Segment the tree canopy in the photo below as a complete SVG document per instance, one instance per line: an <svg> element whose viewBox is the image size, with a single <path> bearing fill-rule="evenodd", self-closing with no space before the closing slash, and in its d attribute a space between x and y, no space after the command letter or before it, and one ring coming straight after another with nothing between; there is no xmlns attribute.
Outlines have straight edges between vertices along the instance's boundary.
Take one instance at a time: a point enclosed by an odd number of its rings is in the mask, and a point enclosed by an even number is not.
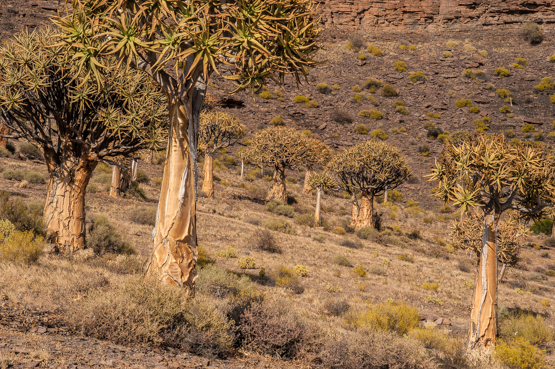
<svg viewBox="0 0 555 369"><path fill-rule="evenodd" d="M212 153L217 150L231 146L244 136L244 127L237 118L232 115L225 112L213 111L210 112L202 113L200 118L199 141L199 151L202 151Z"/></svg>

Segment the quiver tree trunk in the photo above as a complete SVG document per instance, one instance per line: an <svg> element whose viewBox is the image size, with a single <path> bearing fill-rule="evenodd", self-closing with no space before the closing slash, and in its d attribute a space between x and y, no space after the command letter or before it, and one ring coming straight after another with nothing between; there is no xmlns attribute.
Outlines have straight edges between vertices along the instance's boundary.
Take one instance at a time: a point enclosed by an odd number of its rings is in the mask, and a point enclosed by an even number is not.
<svg viewBox="0 0 555 369"><path fill-rule="evenodd" d="M131 181L135 181L137 180L138 166L138 158L132 158L131 161Z"/></svg>
<svg viewBox="0 0 555 369"><path fill-rule="evenodd" d="M273 185L270 190L268 196L267 200L271 200L273 199L281 201L286 204L287 200L286 188L285 177L285 166L281 165L275 167L273 178Z"/></svg>
<svg viewBox="0 0 555 369"><path fill-rule="evenodd" d="M194 295L194 284L197 277L196 267L197 257L196 208L195 162L190 152L189 133L189 123L185 108L182 104L175 102L169 107L170 119L170 126L162 186L156 219L156 223L153 233L153 250L147 268L147 274L157 276L164 284L185 287Z"/></svg>
<svg viewBox="0 0 555 369"><path fill-rule="evenodd" d="M2 123L0 123L0 134L3 135L8 135L10 130L9 131L9 127ZM8 139L3 137L0 137L0 147L6 148Z"/></svg>
<svg viewBox="0 0 555 369"><path fill-rule="evenodd" d="M321 206L321 189L319 188L317 188L317 192L316 205L315 217L314 222L315 220L315 224L318 228L321 224L321 210L320 212Z"/></svg>
<svg viewBox="0 0 555 369"><path fill-rule="evenodd" d="M553 221L551 233L551 237L555 237L555 217L553 217Z"/></svg>
<svg viewBox="0 0 555 369"><path fill-rule="evenodd" d="M204 168L203 167L204 176L202 190L207 196L209 198L214 198L214 193L213 170L213 156L208 153L205 155Z"/></svg>
<svg viewBox="0 0 555 369"><path fill-rule="evenodd" d="M309 183L310 176L312 175L312 171L309 169L307 169L304 180L303 192L307 195L309 195L310 194L312 189Z"/></svg>
<svg viewBox="0 0 555 369"><path fill-rule="evenodd" d="M373 200L374 196L373 192L363 190L362 192L361 201L357 216L352 219L351 227L357 230L361 228L368 227L374 227L373 216Z"/></svg>
<svg viewBox="0 0 555 369"><path fill-rule="evenodd" d="M359 213L359 205L356 196L356 192L353 191L353 193L351 197L352 206L351 223L353 224L358 217Z"/></svg>
<svg viewBox="0 0 555 369"><path fill-rule="evenodd" d="M482 250L479 261L472 306L468 347L471 350L477 348L487 348L494 345L497 332L497 289L498 283L497 260L496 233L496 226L500 217L494 214L485 215L484 222L484 229L482 245Z"/></svg>
<svg viewBox="0 0 555 369"><path fill-rule="evenodd" d="M112 179L109 194L110 197L116 198L121 197L122 189L121 191L122 185L122 178L121 169L120 167L116 165L112 165Z"/></svg>
<svg viewBox="0 0 555 369"><path fill-rule="evenodd" d="M240 179L243 180L244 178L244 160L241 160L241 170Z"/></svg>
<svg viewBox="0 0 555 369"><path fill-rule="evenodd" d="M384 203L387 203L388 201L388 192L389 191L385 190L384 195Z"/></svg>
<svg viewBox="0 0 555 369"><path fill-rule="evenodd" d="M44 221L47 228L47 240L53 244L56 251L67 255L85 248L85 197L86 189L94 169L97 165L96 161L84 159L75 164L68 161L56 167L52 162L47 163L49 168L50 176L48 189L44 211Z"/></svg>

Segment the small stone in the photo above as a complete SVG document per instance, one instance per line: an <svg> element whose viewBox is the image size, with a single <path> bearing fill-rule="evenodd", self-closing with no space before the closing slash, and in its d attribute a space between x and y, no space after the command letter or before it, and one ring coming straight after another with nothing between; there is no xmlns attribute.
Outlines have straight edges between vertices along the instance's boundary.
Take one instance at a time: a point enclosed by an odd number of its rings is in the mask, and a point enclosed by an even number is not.
<svg viewBox="0 0 555 369"><path fill-rule="evenodd" d="M47 328L45 327L39 326L41 327L37 327L37 333L39 334L43 334L47 332Z"/></svg>
<svg viewBox="0 0 555 369"><path fill-rule="evenodd" d="M442 319L444 318L439 317L441 318L438 318L435 322L436 325L442 325L444 320Z"/></svg>

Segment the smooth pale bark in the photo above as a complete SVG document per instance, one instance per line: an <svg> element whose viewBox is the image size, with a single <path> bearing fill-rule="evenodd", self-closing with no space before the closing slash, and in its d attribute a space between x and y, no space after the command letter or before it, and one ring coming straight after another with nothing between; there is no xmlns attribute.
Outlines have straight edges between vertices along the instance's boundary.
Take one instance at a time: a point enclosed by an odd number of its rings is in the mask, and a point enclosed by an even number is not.
<svg viewBox="0 0 555 369"><path fill-rule="evenodd" d="M373 220L373 200L374 196L373 192L369 191L362 191L361 203L359 208L357 217L353 218L351 225L355 230L366 227L374 227Z"/></svg>
<svg viewBox="0 0 555 369"><path fill-rule="evenodd" d="M501 272L499 273L498 282L499 283L501 282L505 274L506 270L507 264L503 263L502 266Z"/></svg>
<svg viewBox="0 0 555 369"><path fill-rule="evenodd" d="M384 195L384 203L387 203L388 201L388 192L389 191L385 190Z"/></svg>
<svg viewBox="0 0 555 369"><path fill-rule="evenodd" d="M320 212L321 204L321 189L317 187L316 211L315 212L315 225L319 227L321 224L321 210Z"/></svg>
<svg viewBox="0 0 555 369"><path fill-rule="evenodd" d="M352 208L351 223L353 224L358 217L359 213L359 205L356 198L356 192L353 192L353 195L351 196Z"/></svg>
<svg viewBox="0 0 555 369"><path fill-rule="evenodd" d="M116 165L112 165L112 179L109 194L110 197L117 198L121 197L121 192L122 194L121 188L122 176L121 169L120 167Z"/></svg>
<svg viewBox="0 0 555 369"><path fill-rule="evenodd" d="M468 346L469 350L480 348L485 348L492 347L495 343L495 339L497 332L497 291L498 283L497 260L496 235L496 228L499 218L494 214L487 214L484 220L484 228L482 246L482 250L478 267L472 306L469 339Z"/></svg>
<svg viewBox="0 0 555 369"><path fill-rule="evenodd" d="M243 180L244 176L244 162L242 159L241 164L241 172L240 179Z"/></svg>
<svg viewBox="0 0 555 369"><path fill-rule="evenodd" d="M1 123L0 124L0 134L3 135L8 135L9 133L9 129L5 124ZM0 137L0 147L6 148L7 143L8 139L3 137Z"/></svg>
<svg viewBox="0 0 555 369"><path fill-rule="evenodd" d="M165 284L187 288L190 294L194 294L194 286L197 275L196 267L197 257L196 206L196 192L194 159L189 150L189 121L187 117L186 108L183 104L174 100L169 107L170 127L162 185L156 220L156 225L153 231L153 250L147 268L147 274L156 276Z"/></svg>
<svg viewBox="0 0 555 369"><path fill-rule="evenodd" d="M312 189L310 185L308 184L310 176L312 175L312 171L309 169L307 169L304 180L303 192L307 195L310 195Z"/></svg>
<svg viewBox="0 0 555 369"><path fill-rule="evenodd" d="M285 167L281 165L280 166L276 166L274 171L273 178L273 185L269 192L267 200L271 200L273 199L281 201L286 204L287 200L286 190L285 175Z"/></svg>
<svg viewBox="0 0 555 369"><path fill-rule="evenodd" d="M47 164L50 174L50 178L44 212L44 221L47 228L47 240L53 244L56 251L68 255L85 248L85 192L93 171L97 164L95 161L85 159L75 163L69 160L58 166L51 162Z"/></svg>
<svg viewBox="0 0 555 369"><path fill-rule="evenodd" d="M202 190L207 196L207 198L214 198L214 193L213 170L213 156L207 153L205 156L204 167L203 169L204 173L204 177L203 181Z"/></svg>
<svg viewBox="0 0 555 369"><path fill-rule="evenodd" d="M132 158L131 161L131 179L132 181L136 181L137 180L138 164L138 158Z"/></svg>

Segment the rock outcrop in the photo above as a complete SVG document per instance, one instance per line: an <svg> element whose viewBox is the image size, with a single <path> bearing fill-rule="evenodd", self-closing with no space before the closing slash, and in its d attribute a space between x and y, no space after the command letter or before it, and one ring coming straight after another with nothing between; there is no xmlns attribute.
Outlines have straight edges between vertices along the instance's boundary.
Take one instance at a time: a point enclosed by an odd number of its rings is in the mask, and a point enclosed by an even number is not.
<svg viewBox="0 0 555 369"><path fill-rule="evenodd" d="M49 23L49 19L57 14L57 11L64 8L65 0L0 0L0 40L4 40L9 38L16 33L25 27L33 29L40 25Z"/></svg>
<svg viewBox="0 0 555 369"><path fill-rule="evenodd" d="M415 30L428 29L471 28L504 25L509 24L518 24L530 20L540 23L548 24L555 23L555 0L319 0L319 9L323 16L323 24L328 28L372 30L377 28Z"/></svg>

